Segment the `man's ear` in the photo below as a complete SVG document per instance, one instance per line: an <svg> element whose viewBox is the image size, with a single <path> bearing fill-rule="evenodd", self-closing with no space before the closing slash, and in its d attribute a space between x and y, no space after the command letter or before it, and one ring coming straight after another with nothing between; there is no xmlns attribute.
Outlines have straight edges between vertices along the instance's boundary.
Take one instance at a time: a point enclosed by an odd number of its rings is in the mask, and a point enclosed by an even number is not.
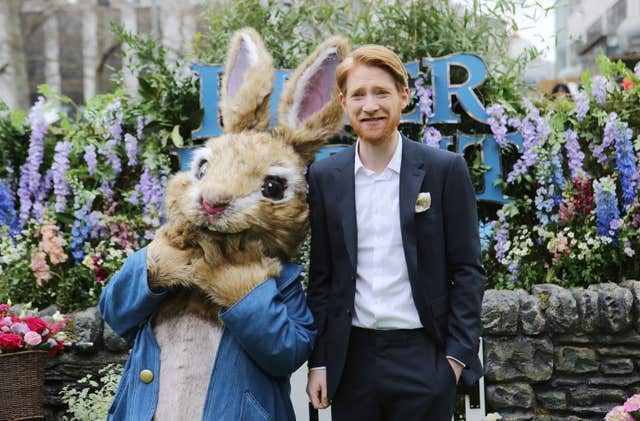
<svg viewBox="0 0 640 421"><path fill-rule="evenodd" d="M312 162L315 154L320 148L323 142L335 135L342 129L344 115L338 99L338 91L335 76L337 66L347 56L349 47L347 40L341 37L332 37L325 41L299 66L288 80L280 101L277 130L281 133L284 141L292 146L307 164Z"/></svg>
<svg viewBox="0 0 640 421"><path fill-rule="evenodd" d="M338 97L339 102L342 108L345 113L347 112L346 104L346 100L345 95L341 92L339 92Z"/></svg>
<svg viewBox="0 0 640 421"><path fill-rule="evenodd" d="M274 70L271 57L265 48L263 40L253 28L245 28L234 33L230 42L222 84L220 104L223 126L223 132L228 133L235 133L247 130L258 130L263 131L267 129L270 121L269 108L269 97L273 87Z"/></svg>
<svg viewBox="0 0 640 421"><path fill-rule="evenodd" d="M410 96L410 91L408 87L403 87L402 91L401 92L401 99L402 109L406 108L406 107L408 104Z"/></svg>

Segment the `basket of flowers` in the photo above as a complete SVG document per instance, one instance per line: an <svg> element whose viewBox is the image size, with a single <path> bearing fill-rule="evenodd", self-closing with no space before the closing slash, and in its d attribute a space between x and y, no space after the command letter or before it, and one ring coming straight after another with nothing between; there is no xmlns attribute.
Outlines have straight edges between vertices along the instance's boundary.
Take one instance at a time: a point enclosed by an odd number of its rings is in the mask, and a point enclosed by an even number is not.
<svg viewBox="0 0 640 421"><path fill-rule="evenodd" d="M0 304L0 374L0 394L2 401L0 412L0 421L11 420L31 420L44 418L42 405L45 368L48 358L54 357L64 346L66 335L63 329L67 320L58 313L52 317L52 322L48 323L40 318L31 316L26 311L19 315L11 314L7 304Z"/></svg>

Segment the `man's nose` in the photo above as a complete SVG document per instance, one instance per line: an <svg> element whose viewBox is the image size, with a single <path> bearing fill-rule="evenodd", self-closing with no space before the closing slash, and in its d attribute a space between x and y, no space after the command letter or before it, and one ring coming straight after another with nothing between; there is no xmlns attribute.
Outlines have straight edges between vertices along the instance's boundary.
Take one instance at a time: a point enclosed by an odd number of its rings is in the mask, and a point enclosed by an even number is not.
<svg viewBox="0 0 640 421"><path fill-rule="evenodd" d="M363 107L363 111L369 113L374 112L378 110L379 106L375 98L375 96L371 95L366 95L364 101Z"/></svg>

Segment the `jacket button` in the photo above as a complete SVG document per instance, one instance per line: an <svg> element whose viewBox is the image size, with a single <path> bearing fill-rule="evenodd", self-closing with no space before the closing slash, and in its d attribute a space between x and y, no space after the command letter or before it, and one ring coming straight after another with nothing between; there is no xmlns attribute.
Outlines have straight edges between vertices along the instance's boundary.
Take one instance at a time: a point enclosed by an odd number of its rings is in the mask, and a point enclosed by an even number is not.
<svg viewBox="0 0 640 421"><path fill-rule="evenodd" d="M150 383L153 379L154 376L152 371L147 369L144 369L143 371L142 369L139 376L141 381L146 384Z"/></svg>
<svg viewBox="0 0 640 421"><path fill-rule="evenodd" d="M351 310L348 309L346 312L347 316L351 317L352 313L351 314Z"/></svg>
<svg viewBox="0 0 640 421"><path fill-rule="evenodd" d="M354 274L351 278L351 280L355 282L356 281L356 277Z"/></svg>

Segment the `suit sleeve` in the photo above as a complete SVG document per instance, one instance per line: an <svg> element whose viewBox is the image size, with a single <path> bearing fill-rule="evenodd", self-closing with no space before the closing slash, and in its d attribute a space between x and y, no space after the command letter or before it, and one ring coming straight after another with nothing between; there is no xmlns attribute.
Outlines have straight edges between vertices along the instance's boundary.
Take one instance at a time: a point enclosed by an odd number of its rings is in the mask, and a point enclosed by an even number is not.
<svg viewBox="0 0 640 421"><path fill-rule="evenodd" d="M313 351L309 359L309 368L326 366L326 358L327 340L326 331L328 295L332 270L329 252L329 240L323 195L318 186L318 176L314 171L313 165L309 171L308 179L309 183L309 194L311 235L309 277L307 296L307 303L312 312L318 334Z"/></svg>
<svg viewBox="0 0 640 421"><path fill-rule="evenodd" d="M457 155L450 164L444 186L443 201L445 220L445 236L447 267L450 282L449 303L448 336L446 342L446 355L453 357L468 365L476 358L481 330L481 307L486 278L481 259L477 211L475 193L466 163L462 156Z"/></svg>

